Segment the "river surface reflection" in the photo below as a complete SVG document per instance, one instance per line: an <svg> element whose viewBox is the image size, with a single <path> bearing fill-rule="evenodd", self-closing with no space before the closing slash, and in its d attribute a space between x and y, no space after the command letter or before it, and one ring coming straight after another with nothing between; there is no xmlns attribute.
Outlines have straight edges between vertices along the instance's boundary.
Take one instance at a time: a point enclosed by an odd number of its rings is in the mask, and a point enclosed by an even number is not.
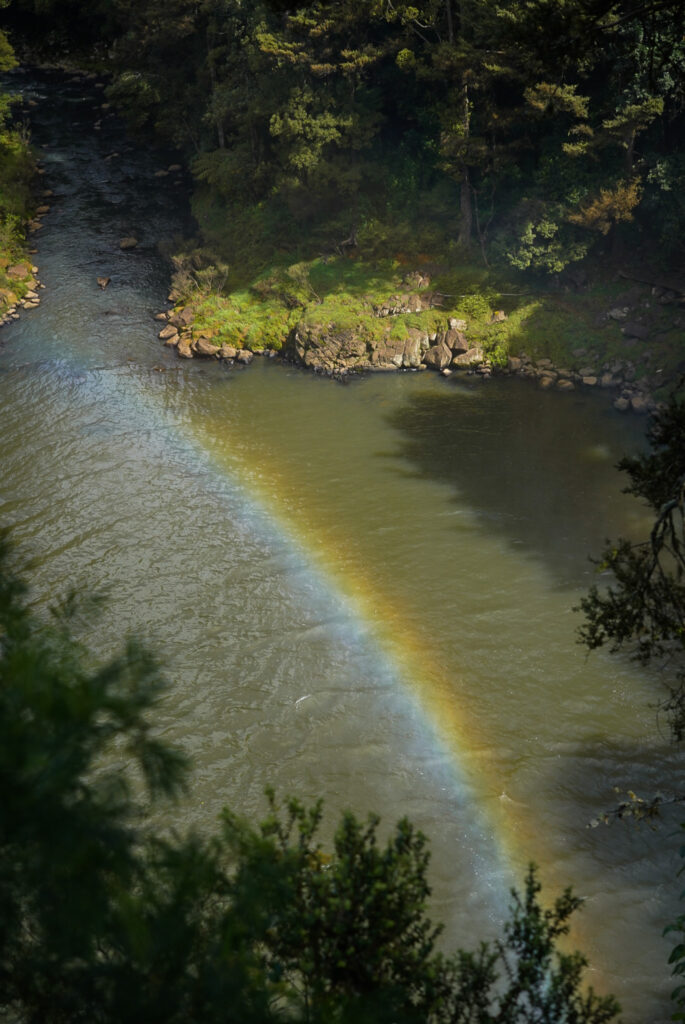
<svg viewBox="0 0 685 1024"><path fill-rule="evenodd" d="M543 394L519 381L445 381L429 373L374 376L343 386L258 360L247 371L179 361L158 343L152 315L164 306L169 274L156 246L184 229L183 186L154 176L163 157L134 150L113 117L97 133L99 94L57 76L11 75L12 86L36 100L33 134L45 152L46 185L57 193L38 242L43 303L0 336L0 423L3 439L2 521L14 523L17 543L36 558L35 595L44 602L74 582L111 591L108 613L87 638L104 653L129 629L150 637L165 659L173 686L160 711L159 730L188 749L196 763L189 797L180 807L159 812L161 821L210 829L223 803L256 817L264 809L263 786L326 800L332 821L339 809L376 810L389 822L406 813L432 838L434 914L447 922L447 941L468 945L493 932L529 859L539 862L546 891L570 883L587 900L573 936L592 960L591 983L620 995L628 1022L667 1020L670 984L661 927L676 913L676 849L665 835L628 827L588 829L585 824L613 801L613 785L651 793L677 772L675 756L650 707L657 684L625 661L585 653L575 643L573 606L594 575L587 557L611 534L638 532L646 522L644 509L621 494L615 461L640 442L643 423L615 415L601 394ZM141 241L133 253L120 253L118 239L133 232ZM95 282L100 274L113 279L104 293Z"/></svg>

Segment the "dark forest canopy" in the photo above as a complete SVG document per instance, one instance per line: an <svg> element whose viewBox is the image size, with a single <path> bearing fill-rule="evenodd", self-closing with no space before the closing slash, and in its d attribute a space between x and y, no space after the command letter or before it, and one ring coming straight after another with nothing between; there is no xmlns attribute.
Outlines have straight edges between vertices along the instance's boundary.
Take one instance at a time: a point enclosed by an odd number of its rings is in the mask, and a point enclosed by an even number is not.
<svg viewBox="0 0 685 1024"><path fill-rule="evenodd" d="M295 6L282 0L15 0L5 16L18 35L30 33L59 59L66 47L97 55L114 74L110 95L138 129L153 129L188 153L204 199L216 213L239 210L238 227L245 231L244 210L258 211L258 227L289 245L298 235L322 233L355 243L359 236L396 237L398 221L409 225L415 251L475 250L478 259L552 274L599 248L616 251L627 245L647 246L671 260L682 257L685 216L685 7L680 0L415 0L320 0Z"/></svg>

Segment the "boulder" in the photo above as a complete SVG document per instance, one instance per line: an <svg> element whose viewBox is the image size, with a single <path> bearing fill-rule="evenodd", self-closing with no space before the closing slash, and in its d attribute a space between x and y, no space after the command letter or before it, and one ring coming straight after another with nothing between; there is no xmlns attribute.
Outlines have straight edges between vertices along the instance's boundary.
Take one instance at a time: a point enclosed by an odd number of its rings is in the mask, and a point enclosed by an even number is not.
<svg viewBox="0 0 685 1024"><path fill-rule="evenodd" d="M478 346L474 346L466 351L457 355L453 358L452 365L459 368L468 368L480 365L483 362L484 356L483 350Z"/></svg>
<svg viewBox="0 0 685 1024"><path fill-rule="evenodd" d="M193 359L193 354L191 348L190 342L188 338L181 338L176 347L177 354L182 358Z"/></svg>
<svg viewBox="0 0 685 1024"><path fill-rule="evenodd" d="M422 362L426 365L437 370L441 370L448 366L452 360L453 355L451 350L443 341L431 347L424 355Z"/></svg>
<svg viewBox="0 0 685 1024"><path fill-rule="evenodd" d="M648 412L650 407L650 400L648 396L640 394L634 394L631 399L630 402L633 412L640 414L644 414Z"/></svg>
<svg viewBox="0 0 685 1024"><path fill-rule="evenodd" d="M498 323L506 321L507 317L506 313L502 310L495 310L490 319L490 323Z"/></svg>
<svg viewBox="0 0 685 1024"><path fill-rule="evenodd" d="M522 362L521 358L517 357L509 356L507 362L507 369L511 372L516 372L520 370L522 366Z"/></svg>
<svg viewBox="0 0 685 1024"><path fill-rule="evenodd" d="M338 327L333 323L309 324L301 321L288 338L286 344L286 355L310 368L328 373L337 373L358 366L378 366L385 358L380 356L380 352L385 350L385 343L382 339L376 349L371 352L371 342L367 345L367 339L359 328ZM396 342L391 348L390 355L402 350L403 342Z"/></svg>
<svg viewBox="0 0 685 1024"><path fill-rule="evenodd" d="M649 328L642 324L627 321L621 329L626 336L636 338L640 340L647 340L650 334Z"/></svg>
<svg viewBox="0 0 685 1024"><path fill-rule="evenodd" d="M467 322L462 319L450 318L448 322L449 328L454 330L463 332L467 330Z"/></svg>
<svg viewBox="0 0 685 1024"><path fill-rule="evenodd" d="M622 396L614 400L613 406L617 411L624 412L628 411L631 405L630 399Z"/></svg>
<svg viewBox="0 0 685 1024"><path fill-rule="evenodd" d="M253 353L250 351L245 349L237 350L236 359L237 362L243 364L248 365L252 362L253 358Z"/></svg>
<svg viewBox="0 0 685 1024"><path fill-rule="evenodd" d="M36 209L36 214L41 216L46 214L51 210L50 206L46 204L42 204Z"/></svg>
<svg viewBox="0 0 685 1024"><path fill-rule="evenodd" d="M557 390L562 391L568 391L575 390L575 386L572 380L564 378L557 381L556 386Z"/></svg>
<svg viewBox="0 0 685 1024"><path fill-rule="evenodd" d="M608 318L615 321L621 321L626 319L628 312L628 308L622 308L616 307L609 310L607 314Z"/></svg>
<svg viewBox="0 0 685 1024"><path fill-rule="evenodd" d="M203 336L201 336L192 343L192 349L195 355L207 358L218 358L219 350L217 346L209 339Z"/></svg>
<svg viewBox="0 0 685 1024"><path fill-rule="evenodd" d="M589 366L585 366L580 368L578 372L580 377L587 377L596 375L595 369Z"/></svg>
<svg viewBox="0 0 685 1024"><path fill-rule="evenodd" d="M408 336L404 343L402 354L401 366L405 368L416 368L421 364L423 353L430 347L426 333L411 327L408 331Z"/></svg>
<svg viewBox="0 0 685 1024"><path fill-rule="evenodd" d="M131 236L127 236L122 239L119 244L120 249L125 251L133 249L138 246L138 241L135 237Z"/></svg>
<svg viewBox="0 0 685 1024"><path fill-rule="evenodd" d="M378 317L385 317L418 312L432 308L439 303L439 296L432 293L426 293L422 295L414 293L406 293L393 295L378 305L374 307L374 314Z"/></svg>
<svg viewBox="0 0 685 1024"><path fill-rule="evenodd" d="M97 283L102 290L106 289L112 279L109 277L97 277L96 280Z"/></svg>
<svg viewBox="0 0 685 1024"><path fill-rule="evenodd" d="M544 375L539 377L538 382L540 388L544 389L548 389L552 387L555 383L555 377L548 375Z"/></svg>
<svg viewBox="0 0 685 1024"><path fill-rule="evenodd" d="M166 322L168 319L168 314L165 312L160 312L154 316L154 320Z"/></svg>
<svg viewBox="0 0 685 1024"><path fill-rule="evenodd" d="M171 325L168 325L161 330L158 335L159 339L165 341L178 335L178 331L176 327Z"/></svg>
<svg viewBox="0 0 685 1024"><path fill-rule="evenodd" d="M544 357L545 358L540 358L536 360L536 365L541 368L550 368L554 365L550 358Z"/></svg>
<svg viewBox="0 0 685 1024"><path fill-rule="evenodd" d="M459 330L451 328L445 334L443 343L453 352L466 352L469 348L469 343L463 333Z"/></svg>
<svg viewBox="0 0 685 1024"><path fill-rule="evenodd" d="M580 378L582 383L587 386L596 386L598 382L597 376L591 375L584 375Z"/></svg>
<svg viewBox="0 0 685 1024"><path fill-rule="evenodd" d="M180 328L189 327L193 322L194 318L194 314L191 307L186 307L180 310L175 311L168 318L170 323Z"/></svg>
<svg viewBox="0 0 685 1024"><path fill-rule="evenodd" d="M230 345L224 344L218 349L219 358L227 360L235 360L238 350Z"/></svg>
<svg viewBox="0 0 685 1024"><path fill-rule="evenodd" d="M19 280L26 278L31 274L31 267L25 263L20 263L8 267L6 271L7 276L12 279Z"/></svg>
<svg viewBox="0 0 685 1024"><path fill-rule="evenodd" d="M619 382L615 380L615 379L611 373L604 373L599 379L599 386L603 388L609 388L617 386Z"/></svg>

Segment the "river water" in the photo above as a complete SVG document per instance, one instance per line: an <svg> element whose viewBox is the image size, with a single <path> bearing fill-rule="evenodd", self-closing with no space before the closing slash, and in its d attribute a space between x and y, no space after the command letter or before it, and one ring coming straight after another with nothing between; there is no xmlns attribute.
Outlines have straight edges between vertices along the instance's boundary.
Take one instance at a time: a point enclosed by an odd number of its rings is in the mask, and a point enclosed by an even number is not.
<svg viewBox="0 0 685 1024"><path fill-rule="evenodd" d="M643 508L621 494L615 460L640 443L643 423L614 414L604 396L585 392L550 396L515 380L447 382L430 373L372 376L345 386L260 360L244 371L177 359L159 344L152 315L165 305L169 271L156 246L188 228L183 187L154 174L174 157L132 148L117 121L97 109L102 94L55 75L11 75L12 87L38 103L32 114L34 140L44 147L45 184L57 193L37 241L43 303L0 335L0 425L3 441L1 521L14 524L15 541L35 558L35 596L45 602L74 582L111 592L107 613L87 639L104 654L130 629L149 637L166 660L172 687L159 712L159 730L191 753L195 766L190 794L180 807L160 811L160 820L210 829L223 804L258 818L267 783L306 799L324 795L331 824L340 808L379 812L388 823L407 813L432 839L433 914L447 923L446 944L472 945L495 930L530 858L539 864L547 896L568 883L587 899L572 937L591 959L590 983L623 999L626 1022L668 1020L670 986L662 926L677 913L676 844L668 832L622 825L587 829L587 822L614 802L613 785L652 794L676 775L676 757L650 706L658 684L624 660L586 653L576 645L573 606L594 577L587 557L611 534L638 532L648 521ZM121 254L118 240L129 233L141 240L137 251ZM98 274L113 278L106 292L96 286Z"/></svg>

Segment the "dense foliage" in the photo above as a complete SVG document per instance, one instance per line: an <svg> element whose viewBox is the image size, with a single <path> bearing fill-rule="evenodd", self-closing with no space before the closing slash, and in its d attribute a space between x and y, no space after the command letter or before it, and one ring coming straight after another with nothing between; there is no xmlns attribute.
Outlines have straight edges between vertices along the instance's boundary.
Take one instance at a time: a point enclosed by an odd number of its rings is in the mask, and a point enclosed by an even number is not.
<svg viewBox="0 0 685 1024"><path fill-rule="evenodd" d="M646 241L668 257L683 256L685 173L685 8L679 0L377 0L325 0L288 4L280 0L66 0L13 0L15 25L38 34L61 52L67 42L97 53L116 76L110 93L137 127L153 127L187 151L201 187L197 208L208 238L231 255L257 234L292 250L301 244L382 247L416 253L474 246L482 258L521 269L556 272L596 248Z"/></svg>
<svg viewBox="0 0 685 1024"><path fill-rule="evenodd" d="M405 819L382 842L375 817L362 824L350 813L343 815L328 854L317 839L322 807L305 808L293 799L280 809L271 793L269 818L257 829L226 811L215 837L160 835L145 818L145 801L179 793L186 768L183 756L158 741L151 726L151 713L165 685L153 656L131 640L119 655L100 665L72 635L82 609L72 596L44 623L30 610L24 583L9 571L7 546L3 542L0 561L0 993L0 1016L16 1021L62 1024L129 1021L186 1022L350 1021L463 1024L468 1022L600 1024L617 1016L616 1002L581 990L584 957L556 948L579 901L567 890L549 910L541 907L535 871L528 872L522 897L514 894L510 917L496 942L450 956L436 952L437 929L426 915L428 855L425 838Z"/></svg>
<svg viewBox="0 0 685 1024"><path fill-rule="evenodd" d="M30 182L33 170L33 163L28 144L28 140L19 128L12 126L11 111L12 105L10 96L0 90L0 259L5 256L12 258L19 254L24 237L25 223L31 199ZM0 29L0 74L13 68L16 64L16 58L5 32ZM0 0L0 11L9 4L9 0ZM4 266L0 263L0 285L2 285L2 273ZM0 308L3 299L0 295Z"/></svg>
<svg viewBox="0 0 685 1024"><path fill-rule="evenodd" d="M593 586L581 603L586 622L581 629L581 639L591 650L607 644L613 652L626 647L641 663L655 662L663 665L667 675L669 696L663 703L676 738L682 740L685 730L685 402L675 397L653 416L648 432L650 450L645 454L620 460L619 467L628 474L630 481L626 491L644 500L654 515L654 521L648 538L635 541L622 538L607 547L599 562L600 571L611 573L611 584L605 587Z"/></svg>

